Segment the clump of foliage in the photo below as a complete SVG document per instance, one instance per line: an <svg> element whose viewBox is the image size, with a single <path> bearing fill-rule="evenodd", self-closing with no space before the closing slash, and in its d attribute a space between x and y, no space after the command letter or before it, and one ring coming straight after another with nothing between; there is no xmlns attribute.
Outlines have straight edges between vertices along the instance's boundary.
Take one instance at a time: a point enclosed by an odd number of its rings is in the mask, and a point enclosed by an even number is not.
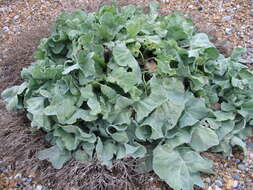
<svg viewBox="0 0 253 190"><path fill-rule="evenodd" d="M22 70L21 75L24 81L21 85L9 88L2 92L2 97L7 103L7 110L25 109L33 127L47 132L46 138L52 144L51 148L39 152L39 158L48 160L57 168L61 168L63 164L73 157L77 160L88 161L95 157L104 164L110 166L114 160L129 157L146 159L141 168L147 171L153 171L173 188L177 190L191 190L195 184L201 186L200 172L212 173L212 162L200 156L199 152L209 150L215 152L222 152L226 155L231 154L231 146L236 145L245 150L245 144L242 140L252 132L250 126L253 122L253 73L239 61L243 50L237 47L228 58L223 57L209 40L206 34L196 32L191 21L177 13L161 17L157 12L158 4L152 1L149 13L145 14L143 9L132 5L120 8L115 5L105 6L95 13L88 13L81 11L61 14L56 21L51 36L42 40L35 55L37 60L28 67Z"/></svg>

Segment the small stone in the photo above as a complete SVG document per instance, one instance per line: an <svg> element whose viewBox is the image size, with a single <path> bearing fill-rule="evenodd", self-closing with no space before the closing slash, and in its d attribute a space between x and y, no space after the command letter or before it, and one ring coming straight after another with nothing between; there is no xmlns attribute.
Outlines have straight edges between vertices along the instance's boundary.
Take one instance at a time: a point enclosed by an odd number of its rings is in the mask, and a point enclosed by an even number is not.
<svg viewBox="0 0 253 190"><path fill-rule="evenodd" d="M234 181L230 179L226 184L226 189L230 189L228 190L232 189L234 182Z"/></svg>
<svg viewBox="0 0 253 190"><path fill-rule="evenodd" d="M253 149L253 142L248 142L247 144L247 148Z"/></svg>
<svg viewBox="0 0 253 190"><path fill-rule="evenodd" d="M3 28L3 32L8 32L9 31L9 27L8 26L4 26Z"/></svg>
<svg viewBox="0 0 253 190"><path fill-rule="evenodd" d="M240 163L242 161L239 159L234 160L237 162L235 163Z"/></svg>
<svg viewBox="0 0 253 190"><path fill-rule="evenodd" d="M239 186L236 188L234 189L238 190L244 190L246 188Z"/></svg>
<svg viewBox="0 0 253 190"><path fill-rule="evenodd" d="M239 169L243 171L246 171L247 169L245 165L243 164L239 164L238 166L238 170Z"/></svg>
<svg viewBox="0 0 253 190"><path fill-rule="evenodd" d="M14 20L17 20L19 17L19 15L16 15L14 18Z"/></svg>
<svg viewBox="0 0 253 190"><path fill-rule="evenodd" d="M2 172L8 169L8 167L6 166L0 166L0 171Z"/></svg>
<svg viewBox="0 0 253 190"><path fill-rule="evenodd" d="M231 20L231 16L225 16L221 19L224 21L230 21Z"/></svg>
<svg viewBox="0 0 253 190"><path fill-rule="evenodd" d="M253 153L250 153L249 156L250 159L253 159Z"/></svg>
<svg viewBox="0 0 253 190"><path fill-rule="evenodd" d="M16 174L14 178L17 179L17 178L21 178L22 175L19 173L17 174Z"/></svg>
<svg viewBox="0 0 253 190"><path fill-rule="evenodd" d="M240 180L240 176L236 174L231 174L231 177L236 180Z"/></svg>
<svg viewBox="0 0 253 190"><path fill-rule="evenodd" d="M21 188L21 184L17 183L16 185L15 183L15 187L19 188L20 186Z"/></svg>
<svg viewBox="0 0 253 190"><path fill-rule="evenodd" d="M25 183L27 182L27 178L22 178L21 181Z"/></svg>
<svg viewBox="0 0 253 190"><path fill-rule="evenodd" d="M221 180L215 180L215 185L219 187L222 187L223 183Z"/></svg>
<svg viewBox="0 0 253 190"><path fill-rule="evenodd" d="M232 28L227 28L225 29L226 33L226 34L231 35L232 33Z"/></svg>
<svg viewBox="0 0 253 190"><path fill-rule="evenodd" d="M36 190L42 190L43 187L41 185L37 185Z"/></svg>
<svg viewBox="0 0 253 190"><path fill-rule="evenodd" d="M234 181L233 186L233 188L237 188L239 184L239 182L238 181Z"/></svg>
<svg viewBox="0 0 253 190"><path fill-rule="evenodd" d="M215 186L214 190L222 190L220 187L216 186Z"/></svg>
<svg viewBox="0 0 253 190"><path fill-rule="evenodd" d="M250 14L250 16L252 16L253 18L253 10Z"/></svg>
<svg viewBox="0 0 253 190"><path fill-rule="evenodd" d="M211 180L208 176L208 178L205 178L205 182L209 184L211 184Z"/></svg>

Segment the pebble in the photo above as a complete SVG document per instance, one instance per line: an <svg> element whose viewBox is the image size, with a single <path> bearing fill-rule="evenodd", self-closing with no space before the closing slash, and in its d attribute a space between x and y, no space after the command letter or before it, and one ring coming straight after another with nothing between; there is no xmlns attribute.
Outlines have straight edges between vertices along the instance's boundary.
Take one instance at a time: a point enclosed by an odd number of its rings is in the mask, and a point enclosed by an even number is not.
<svg viewBox="0 0 253 190"><path fill-rule="evenodd" d="M231 174L231 177L236 180L240 180L240 176L236 174Z"/></svg>
<svg viewBox="0 0 253 190"><path fill-rule="evenodd" d="M42 190L43 187L40 185L39 184L36 188L36 190Z"/></svg>
<svg viewBox="0 0 253 190"><path fill-rule="evenodd" d="M250 153L249 156L250 159L253 159L253 153Z"/></svg>
<svg viewBox="0 0 253 190"><path fill-rule="evenodd" d="M3 28L3 32L8 32L9 31L9 27L8 26L4 26Z"/></svg>
<svg viewBox="0 0 253 190"><path fill-rule="evenodd" d="M223 186L223 182L220 180L215 180L215 185L219 187Z"/></svg>
<svg viewBox="0 0 253 190"><path fill-rule="evenodd" d="M217 186L216 185L214 190L223 190L219 187Z"/></svg>
<svg viewBox="0 0 253 190"><path fill-rule="evenodd" d="M225 16L221 19L224 21L230 21L231 20L231 16Z"/></svg>
<svg viewBox="0 0 253 190"><path fill-rule="evenodd" d="M239 169L243 171L246 171L247 169L247 167L243 164L239 164L238 166L238 170Z"/></svg>
<svg viewBox="0 0 253 190"><path fill-rule="evenodd" d="M226 184L226 189L230 189L228 190L232 189L234 183L233 180L230 179Z"/></svg>
<svg viewBox="0 0 253 190"><path fill-rule="evenodd" d="M21 178L22 175L19 173L17 174L16 174L14 178L17 179L17 178Z"/></svg>
<svg viewBox="0 0 253 190"><path fill-rule="evenodd" d="M250 14L250 16L252 16L253 18L253 10Z"/></svg>
<svg viewBox="0 0 253 190"><path fill-rule="evenodd" d="M208 176L208 178L205 178L205 182L209 184L211 184L211 180Z"/></svg>
<svg viewBox="0 0 253 190"><path fill-rule="evenodd" d="M232 33L232 28L227 28L225 29L226 33L226 34L231 35Z"/></svg>
<svg viewBox="0 0 253 190"><path fill-rule="evenodd" d="M238 181L234 181L233 186L233 188L237 188L239 184L239 182Z"/></svg>
<svg viewBox="0 0 253 190"><path fill-rule="evenodd" d="M19 15L16 15L14 18L14 20L17 20L19 17Z"/></svg>

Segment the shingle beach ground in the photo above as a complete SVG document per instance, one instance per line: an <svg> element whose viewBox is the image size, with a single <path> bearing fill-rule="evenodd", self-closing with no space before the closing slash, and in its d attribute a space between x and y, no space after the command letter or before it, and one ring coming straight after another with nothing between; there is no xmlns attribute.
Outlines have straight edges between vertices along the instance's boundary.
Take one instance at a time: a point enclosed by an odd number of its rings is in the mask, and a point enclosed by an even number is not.
<svg viewBox="0 0 253 190"><path fill-rule="evenodd" d="M21 68L28 65L32 60L32 54L39 42L39 39L48 35L50 30L50 23L63 11L69 11L80 8L90 11L97 10L101 5L110 2L101 0L0 0L0 91L7 87L18 83L21 79L17 76ZM161 2L161 14L168 14L175 10L181 10L187 16L192 18L199 30L209 34L214 42L224 54L229 54L234 47L239 46L247 48L247 52L244 56L245 62L253 69L253 0L166 0L166 2ZM27 147L33 147L31 153L33 157L42 140L44 134L32 134L24 127L30 124L21 113L9 113L5 110L3 102L0 100L0 134L0 190L22 189L27 190L32 190L59 189L53 188L51 184L57 184L57 174L50 185L44 182L49 180L36 180L37 173L29 170L24 173L22 172L29 162L24 161L26 152L21 152ZM216 174L209 176L204 176L205 186L205 190L253 190L253 137L248 142L248 154L245 160L240 152L236 150L233 156L225 158L217 154L203 153L215 162L214 167ZM141 1L125 0L117 0L122 5L133 4L145 5L150 1L146 0ZM20 152L19 160L15 164L10 155L11 151ZM25 135L28 140L24 142L20 142L20 146L17 146L19 139L14 136L20 134ZM13 139L13 144L3 144L11 139ZM12 62L19 64L14 67ZM17 165L22 165L21 171ZM42 163L38 168L42 167Z"/></svg>

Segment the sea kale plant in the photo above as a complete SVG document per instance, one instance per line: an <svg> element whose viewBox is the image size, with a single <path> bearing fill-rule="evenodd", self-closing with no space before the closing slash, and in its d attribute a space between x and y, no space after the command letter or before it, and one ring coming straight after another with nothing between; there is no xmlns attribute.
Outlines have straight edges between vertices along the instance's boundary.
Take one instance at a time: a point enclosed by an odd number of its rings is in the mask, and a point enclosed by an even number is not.
<svg viewBox="0 0 253 190"><path fill-rule="evenodd" d="M198 154L204 151L220 152L226 155L231 155L231 147L236 145L245 151L244 139L251 134L251 125L253 121L253 74L241 61L240 56L244 50L237 47L228 58L222 55L209 40L207 34L197 32L190 19L186 19L179 13L163 16L157 14L158 3L152 2L149 6L149 13L144 13L143 9L132 5L120 8L115 5L105 6L95 13L87 13L83 11L76 11L72 13L62 13L55 22L51 36L42 40L35 54L36 61L22 70L21 75L24 81L21 85L9 88L2 92L2 97L6 102L8 110L25 110L33 128L40 129L47 133L46 138L53 146L38 153L39 159L45 159L51 162L55 168L60 168L72 157L79 161L88 161L95 158L110 168L114 160L128 157L137 158L143 158L142 170L149 171L153 170L158 176L176 190L192 190L194 185L202 186L200 172L212 173L212 162Z"/></svg>

